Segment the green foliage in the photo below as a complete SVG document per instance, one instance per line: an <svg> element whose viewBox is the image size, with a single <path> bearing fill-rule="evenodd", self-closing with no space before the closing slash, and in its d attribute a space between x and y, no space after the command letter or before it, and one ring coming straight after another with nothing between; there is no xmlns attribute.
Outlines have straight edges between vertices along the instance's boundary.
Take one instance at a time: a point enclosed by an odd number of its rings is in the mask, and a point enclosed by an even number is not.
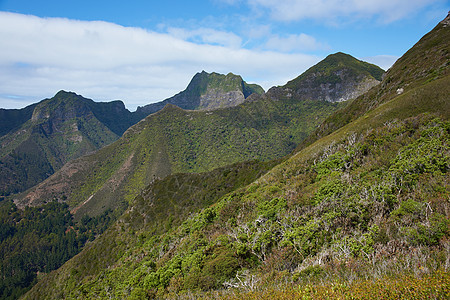
<svg viewBox="0 0 450 300"><path fill-rule="evenodd" d="M108 212L97 218L83 218L82 224L74 224L70 213L67 204L52 202L40 207L28 207L23 210L18 209L12 202L5 200L0 203L0 252L1 256L0 267L2 280L0 284L0 299L16 299L23 294L36 283L38 274L47 273L58 268L66 261L79 252L87 240L94 240L95 236L102 233L111 222Z"/></svg>
<svg viewBox="0 0 450 300"><path fill-rule="evenodd" d="M315 196L314 202L317 204L323 201L323 200L338 197L340 197L343 193L346 187L344 185L340 180L334 180L332 181L326 181L325 183L321 184Z"/></svg>
<svg viewBox="0 0 450 300"><path fill-rule="evenodd" d="M391 212L391 216L395 217L400 218L411 215L413 217L419 217L419 213L424 209L424 205L411 199L408 199L408 200L401 202L400 206L398 208Z"/></svg>
<svg viewBox="0 0 450 300"><path fill-rule="evenodd" d="M317 278L324 274L324 269L320 266L314 265L305 268L298 272L293 275L293 281L296 281L301 278L301 279L310 278Z"/></svg>
<svg viewBox="0 0 450 300"><path fill-rule="evenodd" d="M286 233L282 242L281 246L288 245L292 245L303 257L316 254L320 249L324 242L325 232L320 229L320 225L318 221L313 219L308 221L305 225L297 227Z"/></svg>
<svg viewBox="0 0 450 300"><path fill-rule="evenodd" d="M258 210L260 215L264 218L272 220L275 220L277 214L286 208L287 204L285 199L281 198L275 198L271 200L266 202L260 202L258 205Z"/></svg>
<svg viewBox="0 0 450 300"><path fill-rule="evenodd" d="M389 170L394 178L402 185L410 186L416 184L419 174L426 173L446 173L450 165L450 157L448 154L448 131L441 126L432 126L422 132L422 136L412 143L405 147L398 153L396 158Z"/></svg>
<svg viewBox="0 0 450 300"><path fill-rule="evenodd" d="M9 133L0 138L2 146L0 150L0 195L7 195L21 192L33 186L47 178L69 161L98 149L114 141L130 126L138 121L130 116L131 113L118 103L96 103L73 93L60 91L53 98L44 100L36 104L20 110L2 110L7 119L10 114L18 117L20 123L10 122L15 130L9 129Z"/></svg>
<svg viewBox="0 0 450 300"><path fill-rule="evenodd" d="M340 172L345 170L347 165L349 164L349 160L350 158L351 160L352 154L348 154L344 155L344 154L340 152L336 152L328 157L323 161L315 165L315 169L317 173L316 181L317 179L318 181L323 177L328 175L333 172Z"/></svg>
<svg viewBox="0 0 450 300"><path fill-rule="evenodd" d="M257 176L244 183L234 171L226 168L204 174L177 174L155 181L130 203L130 207L113 227L92 243L91 247L71 260L62 268L36 285L26 296L30 298L51 297L54 291L61 291L60 298L128 298L134 293L154 298L187 297L210 298L222 296L239 299L290 298L297 299L362 298L446 298L448 291L448 180L448 127L448 78L437 79L423 85L407 81L413 87L403 95L392 97L397 87L392 85L396 78L386 78L382 85L345 109L324 125L334 130L353 120L354 122L325 137L321 130L322 139L279 163L263 176ZM203 134L195 126L202 119L189 111L189 120L178 116L187 113L170 106L167 111L178 112L173 119L195 133L186 143L196 145L181 155L193 170L198 152L195 136ZM253 110L244 104L249 110L246 114L234 113L234 123L249 122L254 125L253 129L268 128L268 122L250 118L255 111L263 115L267 110ZM218 187L209 181L210 176L225 186L218 194L212 191ZM240 142L239 137L254 132L250 130L227 135ZM211 117L211 128L220 123L220 118ZM287 104L266 102L264 107ZM225 126L220 133L234 132ZM277 136L278 130L268 130L270 134ZM280 115L267 113L272 117L282 119ZM223 286L235 288L220 291ZM394 66L390 74L399 70ZM226 184L231 177L233 184ZM171 132L178 133L173 126Z"/></svg>
<svg viewBox="0 0 450 300"><path fill-rule="evenodd" d="M442 238L449 235L450 231L450 221L444 216L438 213L432 215L426 224L419 224L415 227L406 228L405 230L408 238L412 245L425 245L430 246L437 245Z"/></svg>

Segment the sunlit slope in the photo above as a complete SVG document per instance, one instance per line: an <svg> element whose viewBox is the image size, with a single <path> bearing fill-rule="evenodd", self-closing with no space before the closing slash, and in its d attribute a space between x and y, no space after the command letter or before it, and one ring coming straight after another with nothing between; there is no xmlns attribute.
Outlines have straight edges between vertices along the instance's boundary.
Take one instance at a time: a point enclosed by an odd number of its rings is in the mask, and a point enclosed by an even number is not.
<svg viewBox="0 0 450 300"><path fill-rule="evenodd" d="M264 291L269 287L310 282L336 282L412 274L433 274L446 266L445 249L449 234L448 207L449 157L450 75L442 75L421 84L411 83L411 87L398 94L386 98L347 124L304 147L252 183L228 194L210 198L200 205L195 201L184 201L200 191L187 192L182 197L170 194L176 180L172 177L153 183L139 196L134 199L119 221L89 247L58 270L44 278L26 296L30 298L43 297L69 298L86 297L165 297L200 291L198 297L205 297L204 292L230 286L240 287L244 291ZM225 172L211 182L205 182L205 190L215 189L214 182L223 182L229 173ZM188 217L184 216L183 211L193 213Z"/></svg>
<svg viewBox="0 0 450 300"><path fill-rule="evenodd" d="M119 140L95 153L71 162L47 180L17 198L16 202L20 205L37 205L56 198L67 202L79 214L89 213L94 214L100 213L105 209L118 207L122 202L131 200L149 183L156 178L179 172L201 172L210 170L236 162L255 159L268 160L286 155L303 139L327 116L340 105L322 101L307 101L262 99L258 101L247 102L236 107L211 111L186 111L169 104L165 109L148 117L129 129Z"/></svg>

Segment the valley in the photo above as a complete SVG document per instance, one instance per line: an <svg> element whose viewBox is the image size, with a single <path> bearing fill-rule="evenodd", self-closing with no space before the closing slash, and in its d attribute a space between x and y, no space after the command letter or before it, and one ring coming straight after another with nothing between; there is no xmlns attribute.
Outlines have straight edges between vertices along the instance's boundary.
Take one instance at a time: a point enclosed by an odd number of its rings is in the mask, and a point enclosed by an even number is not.
<svg viewBox="0 0 450 300"><path fill-rule="evenodd" d="M136 299L183 299L202 298L225 299L316 299L341 298L370 299L381 298L446 299L450 284L449 204L450 128L450 30L448 16L412 47L387 71L343 53L332 54L283 86L272 87L265 93L260 86L247 84L239 75L200 72L196 74L185 91L163 101L141 107L135 112L129 112L120 102L96 103L73 93L61 91L56 96L19 111L0 111L1 115L16 120L2 131L0 169L3 199L0 203L0 239L2 283L0 293L4 299L82 299L101 298ZM22 177L35 169L37 174L24 185Z"/></svg>

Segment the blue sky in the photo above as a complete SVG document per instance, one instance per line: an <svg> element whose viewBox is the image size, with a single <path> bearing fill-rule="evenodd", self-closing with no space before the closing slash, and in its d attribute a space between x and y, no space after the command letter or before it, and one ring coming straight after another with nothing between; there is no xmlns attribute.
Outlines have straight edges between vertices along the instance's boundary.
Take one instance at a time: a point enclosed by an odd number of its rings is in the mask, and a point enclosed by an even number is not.
<svg viewBox="0 0 450 300"><path fill-rule="evenodd" d="M341 51L386 69L398 58L447 15L450 5L446 0L276 0L137 1L95 0L88 1L50 0L36 1L24 0L0 0L0 104L1 108L19 108L52 96L60 89L72 91L97 101L122 100L131 111L138 106L162 100L184 89L194 74L201 71L239 74L248 82L261 84L266 90L275 85L283 85L329 54Z"/></svg>

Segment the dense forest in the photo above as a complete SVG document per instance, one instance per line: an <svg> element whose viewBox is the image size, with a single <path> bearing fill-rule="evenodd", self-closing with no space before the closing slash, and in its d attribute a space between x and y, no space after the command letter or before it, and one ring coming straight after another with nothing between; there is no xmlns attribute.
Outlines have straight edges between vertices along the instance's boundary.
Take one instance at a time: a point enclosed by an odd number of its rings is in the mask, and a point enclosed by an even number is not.
<svg viewBox="0 0 450 300"><path fill-rule="evenodd" d="M15 204L8 200L3 200L0 204L0 270L1 274L0 287L0 299L16 299L37 282L39 276L58 268L69 259L78 253L87 242L93 240L107 228L112 221L112 212L108 211L95 218L84 216L80 222L75 223L66 203L51 202L39 207L27 207L23 210L17 208Z"/></svg>

